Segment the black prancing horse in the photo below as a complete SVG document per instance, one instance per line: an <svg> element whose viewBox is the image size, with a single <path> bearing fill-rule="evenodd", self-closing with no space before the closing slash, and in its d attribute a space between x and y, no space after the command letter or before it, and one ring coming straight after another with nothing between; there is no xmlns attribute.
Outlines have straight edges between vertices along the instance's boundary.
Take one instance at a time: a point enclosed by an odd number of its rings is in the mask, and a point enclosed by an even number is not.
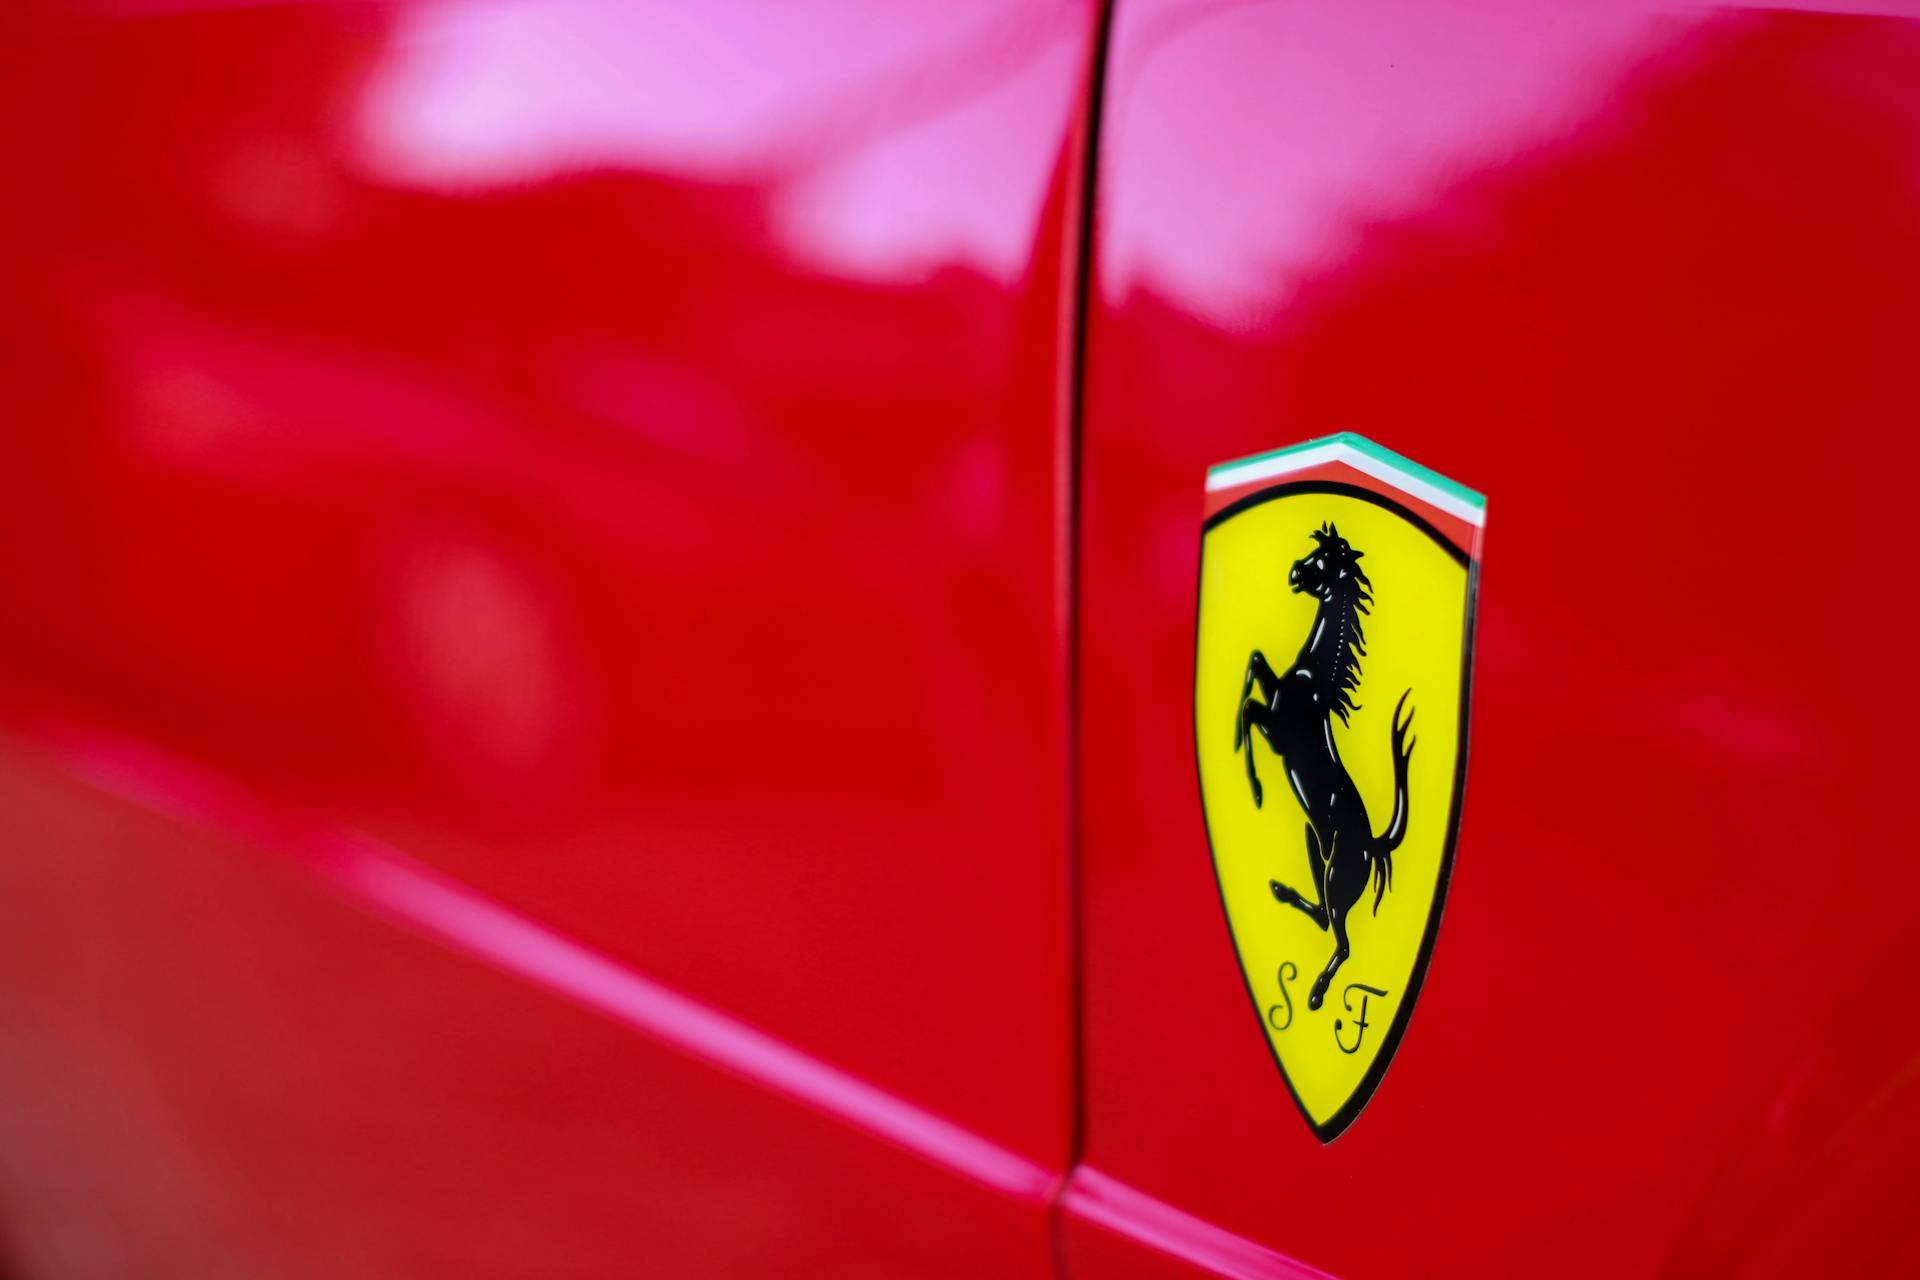
<svg viewBox="0 0 1920 1280"><path fill-rule="evenodd" d="M1362 797L1340 759L1330 722L1335 714L1347 725L1365 651L1361 615L1370 613L1371 583L1357 563L1361 557L1330 523L1311 533L1318 547L1292 566L1289 580L1294 593L1308 593L1320 601L1310 634L1285 676L1277 674L1259 650L1252 651L1246 668L1235 732L1235 751L1245 748L1247 773L1257 808L1264 800L1248 726L1258 729L1285 766L1289 782L1307 816L1306 846L1318 903L1276 880L1269 883L1276 900L1299 909L1335 938L1335 951L1309 992L1308 1008L1318 1010L1337 971L1350 954L1347 918L1371 880L1375 883L1374 914L1392 881L1392 854L1405 837L1408 819L1408 766L1414 742L1406 737L1414 716L1399 717L1410 691L1403 693L1393 713L1392 744L1396 792L1393 818L1385 833L1374 836Z"/></svg>

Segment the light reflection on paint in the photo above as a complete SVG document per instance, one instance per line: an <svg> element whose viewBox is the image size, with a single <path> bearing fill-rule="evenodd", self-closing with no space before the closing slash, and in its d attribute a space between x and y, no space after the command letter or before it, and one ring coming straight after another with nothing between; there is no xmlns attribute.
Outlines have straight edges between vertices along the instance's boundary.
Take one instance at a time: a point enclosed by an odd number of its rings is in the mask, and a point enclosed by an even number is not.
<svg viewBox="0 0 1920 1280"><path fill-rule="evenodd" d="M765 190L773 228L796 256L837 274L876 279L913 279L962 261L1005 283L1027 267L1049 169L1057 163L1070 84L1080 75L1081 11L1066 3L855 7L836 3L639 6L620 0L457 0L407 11L362 96L357 124L360 164L377 181L456 194L523 187L594 170L629 169Z"/></svg>
<svg viewBox="0 0 1920 1280"><path fill-rule="evenodd" d="M564 590L539 563L464 526L414 519L390 529L378 561L385 595L371 615L382 630L372 637L424 749L466 781L528 799L553 794L579 782L590 767L604 696L586 665Z"/></svg>
<svg viewBox="0 0 1920 1280"><path fill-rule="evenodd" d="M1112 69L1113 81L1139 87L1177 81L1182 95L1153 95L1153 111L1132 111L1125 96L1114 101L1103 125L1103 151L1130 156L1129 163L1102 173L1101 289L1112 299L1153 286L1215 322L1237 328L1260 324L1289 292L1288 281L1354 252L1377 220L1429 206L1434 189L1461 174L1507 159L1537 138L1563 139L1571 123L1603 102L1621 73L1662 37L1643 10L1596 4L1544 6L1516 0L1476 5L1472 12L1501 56L1470 61L1431 53L1458 45L1462 12L1413 0L1371 0L1331 5L1204 1L1153 16L1154 27L1126 33L1127 8L1121 5L1116 43L1132 64Z"/></svg>
<svg viewBox="0 0 1920 1280"><path fill-rule="evenodd" d="M492 901L368 837L289 815L204 768L146 745L64 725L42 723L33 737L72 775L116 797L182 824L211 829L243 845L306 865L360 904L396 922L779 1094L820 1110L935 1164L1001 1193L1027 1200L1050 1199L1058 1176L1019 1154L682 993L675 991Z"/></svg>

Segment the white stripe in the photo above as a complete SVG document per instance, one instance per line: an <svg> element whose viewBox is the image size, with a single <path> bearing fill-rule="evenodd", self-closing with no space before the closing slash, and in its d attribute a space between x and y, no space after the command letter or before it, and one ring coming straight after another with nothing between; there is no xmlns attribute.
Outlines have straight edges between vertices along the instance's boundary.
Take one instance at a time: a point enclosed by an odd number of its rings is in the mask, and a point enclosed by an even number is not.
<svg viewBox="0 0 1920 1280"><path fill-rule="evenodd" d="M1333 462L1340 462L1405 492L1476 527L1484 525L1484 509L1422 479L1338 441L1331 441L1277 457L1255 460L1217 470L1207 477L1206 490L1215 492Z"/></svg>

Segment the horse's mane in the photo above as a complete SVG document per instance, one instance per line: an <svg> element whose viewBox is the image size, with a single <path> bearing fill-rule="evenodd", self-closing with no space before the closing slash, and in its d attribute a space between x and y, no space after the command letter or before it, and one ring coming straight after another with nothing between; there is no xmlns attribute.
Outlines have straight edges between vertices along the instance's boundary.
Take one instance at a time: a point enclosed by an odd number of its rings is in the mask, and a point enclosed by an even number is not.
<svg viewBox="0 0 1920 1280"><path fill-rule="evenodd" d="M1361 659L1365 654L1365 639L1361 617L1370 613L1369 604L1372 599L1370 581L1358 565L1356 555L1345 564L1348 576L1341 581L1345 584L1326 605L1335 612L1331 620L1341 629L1336 640L1337 667L1331 676L1335 692L1330 710L1347 725L1350 712L1359 709L1352 697L1360 682ZM1327 535L1338 536L1330 525L1323 530Z"/></svg>

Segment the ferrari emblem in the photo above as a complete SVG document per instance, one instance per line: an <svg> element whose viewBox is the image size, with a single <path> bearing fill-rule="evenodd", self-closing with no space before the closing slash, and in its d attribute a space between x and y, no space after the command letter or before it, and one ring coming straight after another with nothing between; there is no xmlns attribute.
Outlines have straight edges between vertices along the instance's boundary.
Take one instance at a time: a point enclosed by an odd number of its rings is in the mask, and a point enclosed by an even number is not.
<svg viewBox="0 0 1920 1280"><path fill-rule="evenodd" d="M1203 805L1219 888L1244 978L1277 1064L1307 1122L1323 1142L1346 1130L1373 1095L1404 1033L1433 948L1448 884L1464 788L1474 608L1484 497L1350 433L1215 467L1209 472L1201 564L1195 684L1195 729Z"/></svg>

